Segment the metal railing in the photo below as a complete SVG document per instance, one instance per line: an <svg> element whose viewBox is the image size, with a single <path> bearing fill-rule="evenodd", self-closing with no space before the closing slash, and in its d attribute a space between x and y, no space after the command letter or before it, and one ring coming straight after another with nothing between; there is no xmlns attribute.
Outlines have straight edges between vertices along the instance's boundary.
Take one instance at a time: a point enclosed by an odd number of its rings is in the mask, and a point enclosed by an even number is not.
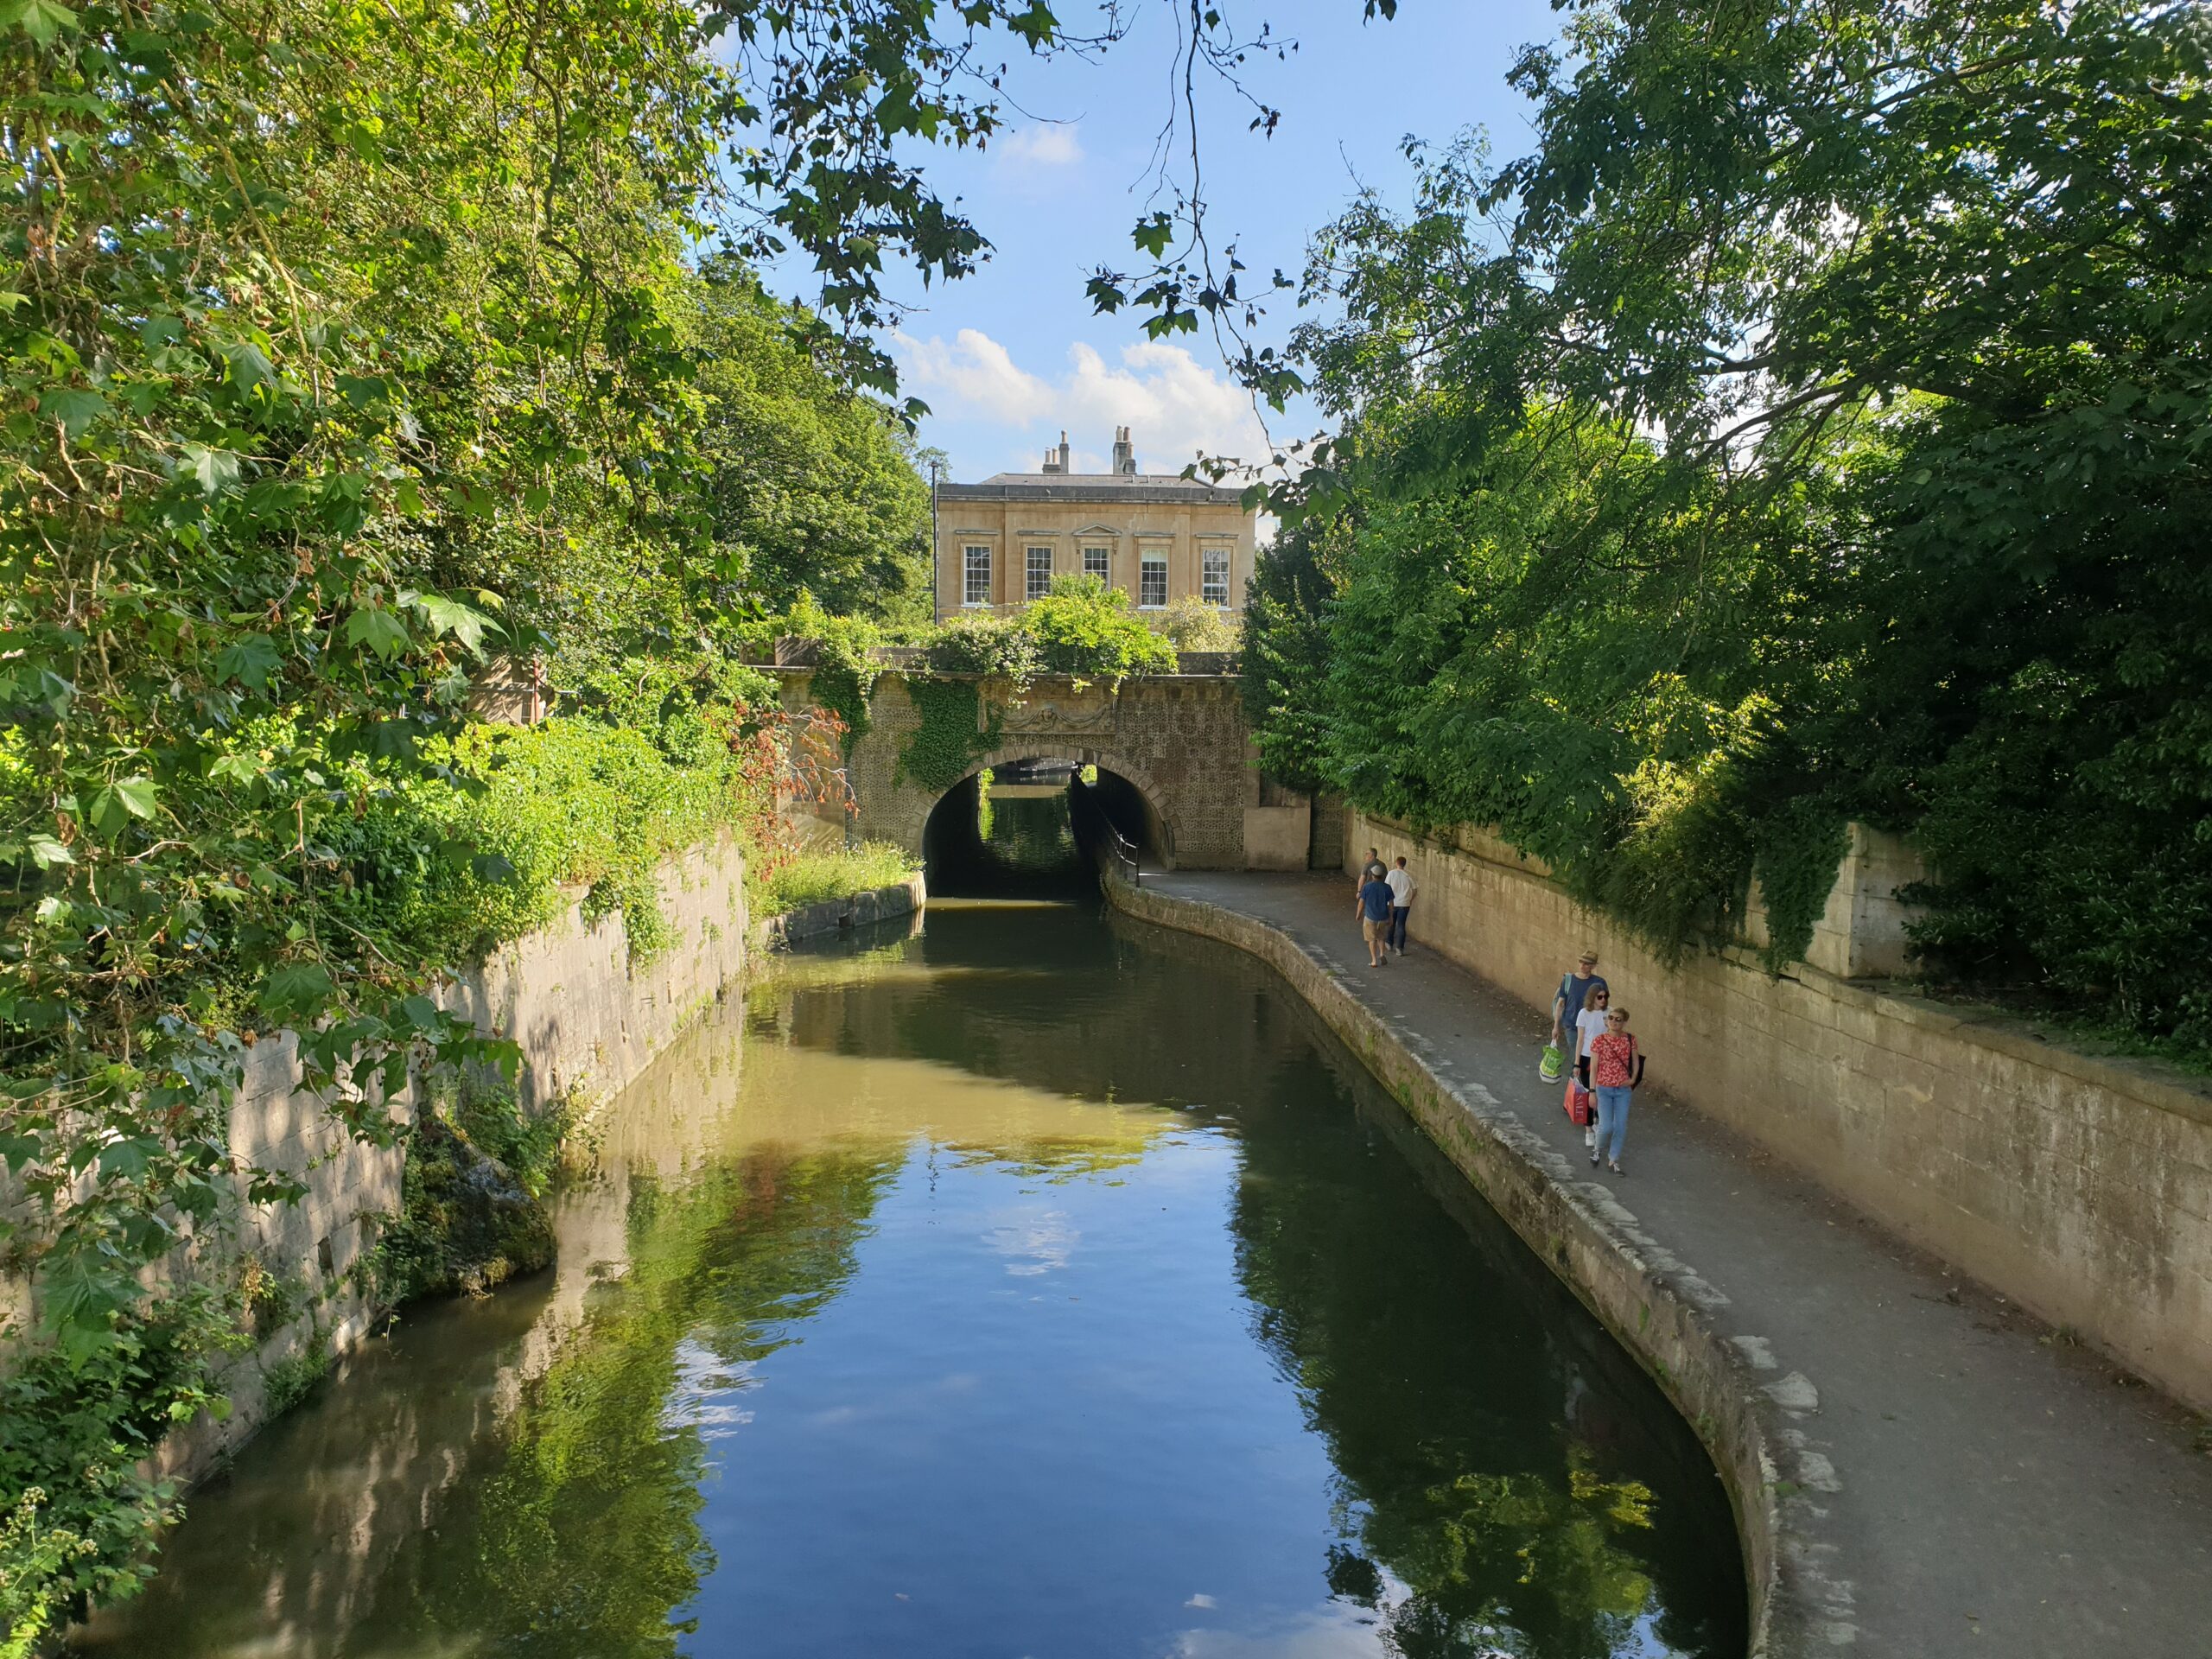
<svg viewBox="0 0 2212 1659"><path fill-rule="evenodd" d="M1141 886L1141 848L1123 835L1102 811L1100 817L1104 823L1110 838L1110 845L1118 867L1124 870L1131 886Z"/></svg>
<svg viewBox="0 0 2212 1659"><path fill-rule="evenodd" d="M1092 857L1097 861L1102 875L1107 873L1107 858L1111 858L1114 872L1135 886L1141 885L1141 847L1126 836L1087 789L1077 789L1072 791L1070 809L1078 816L1078 830L1092 849Z"/></svg>

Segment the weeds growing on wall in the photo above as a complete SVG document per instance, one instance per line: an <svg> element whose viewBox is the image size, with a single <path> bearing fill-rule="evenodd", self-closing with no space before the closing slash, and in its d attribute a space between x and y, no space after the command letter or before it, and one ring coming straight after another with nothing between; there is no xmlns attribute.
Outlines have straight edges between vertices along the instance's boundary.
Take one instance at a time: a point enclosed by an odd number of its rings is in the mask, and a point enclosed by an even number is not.
<svg viewBox="0 0 2212 1659"><path fill-rule="evenodd" d="M515 1274L540 1269L552 1261L555 1243L545 1200L558 1171L569 1113L563 1102L535 1116L523 1112L512 1089L475 1076L439 1098L406 1133L401 1209L388 1223L359 1269L364 1289L382 1305L397 1306L428 1295L486 1292Z"/></svg>
<svg viewBox="0 0 2212 1659"><path fill-rule="evenodd" d="M331 1371L334 1363L325 1333L318 1328L312 1331L300 1351L270 1366L264 1374L264 1402L267 1417L273 1419L287 1414L306 1400Z"/></svg>

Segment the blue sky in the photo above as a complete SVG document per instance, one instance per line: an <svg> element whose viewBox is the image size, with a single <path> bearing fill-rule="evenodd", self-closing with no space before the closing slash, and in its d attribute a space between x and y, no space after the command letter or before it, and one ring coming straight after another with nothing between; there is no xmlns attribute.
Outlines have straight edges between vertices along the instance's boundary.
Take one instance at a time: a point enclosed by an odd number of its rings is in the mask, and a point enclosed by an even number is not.
<svg viewBox="0 0 2212 1659"><path fill-rule="evenodd" d="M1132 314L1092 315L1083 283L1099 263L1132 264L1128 232L1144 209L1153 142L1167 111L1174 29L1164 0L1138 0L1135 33L1094 63L1069 59L1014 66L1007 90L1028 114L984 155L931 152L925 162L940 190L957 196L996 248L991 261L967 280L925 293L911 282L899 291L918 303L893 345L909 391L933 406L921 440L949 452L955 480L1035 467L1065 425L1079 469L1103 470L1115 425L1131 424L1144 470L1177 471L1198 453L1254 454L1262 444L1249 399L1230 382L1206 334L1149 345ZM1248 71L1256 93L1284 114L1271 140L1244 130L1250 115L1218 86L1201 93L1211 228L1217 245L1234 237L1253 273L1300 271L1306 240L1365 182L1402 201L1410 173L1398 147L1408 133L1440 142L1468 125L1485 129L1501 160L1531 147L1529 106L1503 79L1520 45L1555 37L1560 19L1546 0L1402 0L1396 21L1362 25L1357 0L1236 0L1231 16L1249 24L1263 11L1300 48L1285 61L1254 60ZM1290 296L1277 296L1267 331L1278 343L1297 317ZM1310 430L1317 417L1310 408L1270 422L1281 435ZM787 271L776 285L804 298L804 272ZM1087 13L1069 3L1061 16L1079 31Z"/></svg>

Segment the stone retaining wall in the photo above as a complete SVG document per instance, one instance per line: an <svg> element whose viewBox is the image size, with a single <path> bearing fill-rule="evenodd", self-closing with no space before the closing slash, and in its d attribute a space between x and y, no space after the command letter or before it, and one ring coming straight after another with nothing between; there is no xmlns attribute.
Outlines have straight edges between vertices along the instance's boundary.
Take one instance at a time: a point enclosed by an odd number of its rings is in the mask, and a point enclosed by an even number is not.
<svg viewBox="0 0 2212 1659"><path fill-rule="evenodd" d="M1140 918L1225 941L1255 955L1284 977L1393 1094L1488 1204L1648 1369L1706 1446L1727 1486L1736 1512L1751 1599L1751 1659L1829 1652L1825 1615L1793 1564L1818 1554L1813 1541L1796 1535L1777 1498L1780 1471L1772 1449L1784 1440L1778 1405L1760 1387L1745 1356L1719 1337L1702 1311L1721 1299L1709 1284L1635 1231L1633 1218L1617 1205L1603 1209L1578 1190L1567 1161L1475 1082L1450 1078L1447 1066L1432 1063L1421 1037L1366 1006L1285 933L1248 916L1107 877L1111 902Z"/></svg>
<svg viewBox="0 0 2212 1659"><path fill-rule="evenodd" d="M1959 1267L2048 1321L2068 1328L2198 1408L2212 1408L2212 1096L2201 1084L2147 1066L2072 1053L2008 1019L1854 983L1808 963L1777 979L1746 949L1693 955L1671 971L1605 920L1580 907L1536 866L1478 830L1427 838L1385 819L1354 815L1348 825L1348 863L1371 844L1407 859L1419 887L1411 918L1413 938L1526 1001L1546 1007L1561 972L1585 945L1597 948L1617 1006L1630 1007L1659 1085L1783 1158L1902 1236ZM1854 973L1894 971L1897 953L1869 927L1894 931L1897 918L1880 887L1899 868L1892 853L1855 841L1814 959Z"/></svg>
<svg viewBox="0 0 2212 1659"><path fill-rule="evenodd" d="M895 918L925 908L927 884L918 870L901 882L842 898L827 900L756 922L750 935L750 946L756 957L804 939Z"/></svg>
<svg viewBox="0 0 2212 1659"><path fill-rule="evenodd" d="M440 996L446 1007L471 1013L480 1027L514 1038L524 1056L518 1091L524 1109L536 1113L574 1090L607 1096L619 1091L746 967L747 932L741 855L733 841L671 858L659 875L659 904L677 940L650 963L632 968L620 912L587 925L579 890L559 921L500 949ZM231 1366L219 1382L234 1408L225 1421L199 1421L171 1440L163 1471L195 1478L262 1423L266 1373L319 1343L341 1351L366 1335L376 1311L354 1291L346 1274L373 1241L378 1219L399 1208L403 1154L354 1141L313 1095L299 1090L296 1040L289 1032L256 1046L230 1116L230 1149L237 1164L293 1173L308 1189L298 1204L258 1207L241 1215L235 1245L303 1290L310 1310Z"/></svg>

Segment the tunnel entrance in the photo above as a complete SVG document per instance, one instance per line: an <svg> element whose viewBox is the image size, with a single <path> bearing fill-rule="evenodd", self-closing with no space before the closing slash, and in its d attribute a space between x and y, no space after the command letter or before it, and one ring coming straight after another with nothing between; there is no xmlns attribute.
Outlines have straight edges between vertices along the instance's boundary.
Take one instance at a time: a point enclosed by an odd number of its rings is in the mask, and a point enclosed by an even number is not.
<svg viewBox="0 0 2212 1659"><path fill-rule="evenodd" d="M926 821L922 841L926 877L932 895L973 897L1064 897L1091 890L1116 836L1156 868L1162 854L1157 816L1140 789L1126 779L1101 767L1071 760L1046 759L1012 761L963 779L940 799Z"/></svg>

